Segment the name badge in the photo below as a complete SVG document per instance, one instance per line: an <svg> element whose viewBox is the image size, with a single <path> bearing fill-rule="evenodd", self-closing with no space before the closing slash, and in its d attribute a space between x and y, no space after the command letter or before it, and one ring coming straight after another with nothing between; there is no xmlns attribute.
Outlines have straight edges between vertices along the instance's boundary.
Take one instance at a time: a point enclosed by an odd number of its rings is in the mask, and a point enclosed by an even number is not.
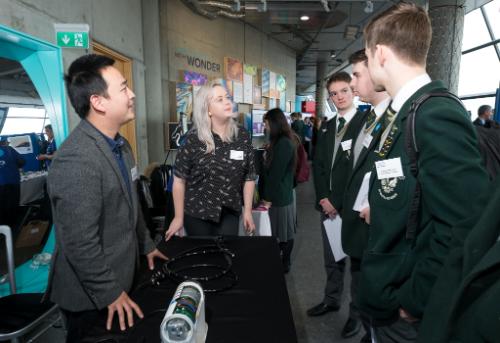
<svg viewBox="0 0 500 343"><path fill-rule="evenodd" d="M135 166L131 169L131 173L132 181L133 181L137 180L139 176L138 174L138 170L137 166Z"/></svg>
<svg viewBox="0 0 500 343"><path fill-rule="evenodd" d="M386 160L379 161L375 163L377 174L379 180L391 178L403 177L404 176L402 168L401 160L398 156L398 158L394 158Z"/></svg>
<svg viewBox="0 0 500 343"><path fill-rule="evenodd" d="M363 141L363 145L365 148L369 148L370 145L373 139L373 136L371 134L367 134L364 139Z"/></svg>
<svg viewBox="0 0 500 343"><path fill-rule="evenodd" d="M235 160L243 160L244 158L244 152L242 151L234 150L230 150L230 159Z"/></svg>
<svg viewBox="0 0 500 343"><path fill-rule="evenodd" d="M346 151L351 149L352 143L352 139L349 139L349 140L341 142L341 144L343 151Z"/></svg>

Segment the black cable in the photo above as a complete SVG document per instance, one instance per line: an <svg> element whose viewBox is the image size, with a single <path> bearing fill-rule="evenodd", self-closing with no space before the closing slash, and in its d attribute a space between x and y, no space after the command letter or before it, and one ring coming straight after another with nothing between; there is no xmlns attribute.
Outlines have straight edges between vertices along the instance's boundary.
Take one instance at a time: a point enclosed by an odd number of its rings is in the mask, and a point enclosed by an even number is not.
<svg viewBox="0 0 500 343"><path fill-rule="evenodd" d="M211 293L218 292L232 288L238 280L237 275L231 270L232 266L232 260L235 254L224 246L222 237L218 237L214 239L214 244L205 245L189 249L182 252L165 262L160 269L154 271L150 281L153 286L159 287L164 279L169 278L175 282L192 281L200 282L205 293ZM196 256L207 256L210 255L221 255L227 264L205 263L196 263L185 266L175 266L181 261L185 261ZM217 280L223 280L227 279L224 285L219 287L209 287L211 282ZM200 276L194 276L185 272L194 270L205 270L208 272ZM208 274L209 269L214 269L218 270L216 273Z"/></svg>

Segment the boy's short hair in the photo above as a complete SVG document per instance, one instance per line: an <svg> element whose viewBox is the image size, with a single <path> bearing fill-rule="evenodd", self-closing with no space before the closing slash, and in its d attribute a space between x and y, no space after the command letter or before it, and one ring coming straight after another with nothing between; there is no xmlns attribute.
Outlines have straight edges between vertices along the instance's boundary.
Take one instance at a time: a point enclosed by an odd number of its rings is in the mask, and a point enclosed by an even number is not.
<svg viewBox="0 0 500 343"><path fill-rule="evenodd" d="M364 29L364 36L367 48L373 50L378 43L389 47L400 57L412 64L425 65L428 52L432 36L432 29L430 19L424 8L411 3L401 2L389 8L372 19Z"/></svg>
<svg viewBox="0 0 500 343"><path fill-rule="evenodd" d="M114 59L105 56L94 54L89 54L80 57L73 62L70 66L67 75L65 75L65 80L68 94L71 103L79 117L83 119L87 117L90 109L90 96L97 95L107 96L107 90L108 86L101 73L102 69L114 65Z"/></svg>
<svg viewBox="0 0 500 343"><path fill-rule="evenodd" d="M350 83L352 79L350 75L346 72L341 71L341 72L336 73L331 76L330 77L327 81L326 84L326 89L328 90L329 87L332 83L341 81L345 82L349 84Z"/></svg>
<svg viewBox="0 0 500 343"><path fill-rule="evenodd" d="M368 59L366 54L365 49L360 49L362 50L359 50L350 55L349 59L349 63L352 65L362 62L367 66L368 64Z"/></svg>

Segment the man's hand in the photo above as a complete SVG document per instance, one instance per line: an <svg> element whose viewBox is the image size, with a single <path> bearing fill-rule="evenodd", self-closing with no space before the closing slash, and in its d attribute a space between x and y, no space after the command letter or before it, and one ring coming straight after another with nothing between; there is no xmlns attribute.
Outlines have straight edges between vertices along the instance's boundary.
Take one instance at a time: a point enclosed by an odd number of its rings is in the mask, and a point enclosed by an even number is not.
<svg viewBox="0 0 500 343"><path fill-rule="evenodd" d="M112 304L108 305L108 314L106 328L107 330L111 330L114 313L117 312L120 326L120 328L122 331L126 330L125 315L126 312L129 327L132 327L134 324L133 316L134 312L142 319L144 316L139 306L133 301L129 297L124 291L120 295Z"/></svg>
<svg viewBox="0 0 500 343"><path fill-rule="evenodd" d="M367 208L362 209L359 215L360 217L360 218L364 219L366 223L370 225L371 221L370 212L370 207L365 207Z"/></svg>
<svg viewBox="0 0 500 343"><path fill-rule="evenodd" d="M320 200L319 203L322 208L324 214L329 218L333 219L336 217L337 213L337 211L331 203L328 198L324 198Z"/></svg>
<svg viewBox="0 0 500 343"><path fill-rule="evenodd" d="M147 258L149 269L152 270L154 269L154 258L159 258L164 260L168 260L168 257L166 256L157 249L155 249L146 256Z"/></svg>
<svg viewBox="0 0 500 343"><path fill-rule="evenodd" d="M404 320L409 323L414 323L419 321L420 320L414 317L402 308L400 308L399 311L400 317Z"/></svg>

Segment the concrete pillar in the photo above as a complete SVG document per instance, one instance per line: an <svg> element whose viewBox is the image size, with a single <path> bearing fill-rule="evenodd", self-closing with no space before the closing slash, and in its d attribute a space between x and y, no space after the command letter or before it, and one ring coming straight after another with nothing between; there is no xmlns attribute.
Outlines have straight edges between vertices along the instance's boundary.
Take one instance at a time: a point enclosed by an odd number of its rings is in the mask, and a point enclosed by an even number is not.
<svg viewBox="0 0 500 343"><path fill-rule="evenodd" d="M168 102L168 97L165 97L162 88L162 72L161 49L159 4L159 0L142 0L142 10L144 57L145 73L144 77L145 81L145 87L147 126L148 157L150 162L156 161L163 162L165 154L164 147L164 129L165 116L163 110L164 106L163 102Z"/></svg>
<svg viewBox="0 0 500 343"><path fill-rule="evenodd" d="M325 111L326 93L325 88L326 80L325 80L327 73L328 61L322 61L318 63L316 69L316 115L320 118L325 115Z"/></svg>
<svg viewBox="0 0 500 343"><path fill-rule="evenodd" d="M433 32L433 36L429 53L427 60L427 70L430 76L434 80L442 80L452 93L456 93L458 89L458 84L460 65L465 11L464 4L466 0L434 0L429 2L429 8L428 12L431 19Z"/></svg>

